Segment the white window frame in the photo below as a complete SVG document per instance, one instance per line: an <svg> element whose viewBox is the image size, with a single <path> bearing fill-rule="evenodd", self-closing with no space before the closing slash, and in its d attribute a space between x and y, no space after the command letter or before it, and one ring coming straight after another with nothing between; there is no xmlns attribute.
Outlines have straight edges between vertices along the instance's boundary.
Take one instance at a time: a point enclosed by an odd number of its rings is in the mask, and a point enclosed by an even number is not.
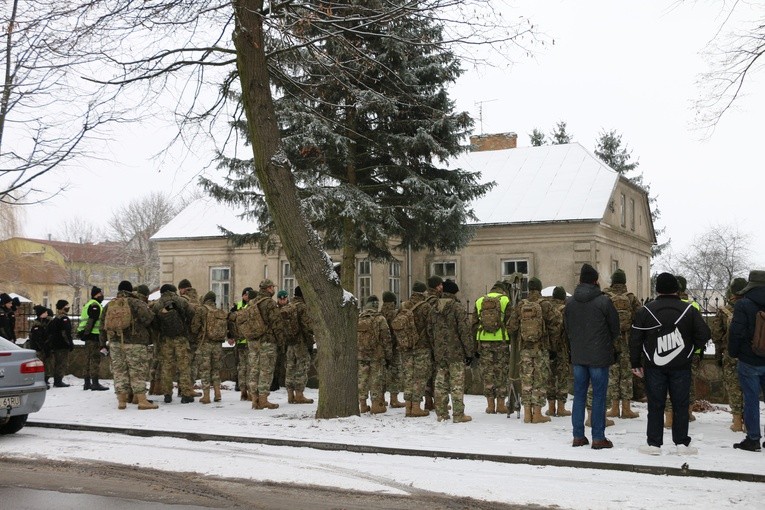
<svg viewBox="0 0 765 510"><path fill-rule="evenodd" d="M442 260L436 260L430 263L430 276L440 276L443 280L450 279L456 282L457 280L457 261L453 259L446 259ZM448 270L449 267L453 267L453 271Z"/></svg>
<svg viewBox="0 0 765 510"><path fill-rule="evenodd" d="M636 225L636 221L635 217L636 211L635 199L634 198L630 198L630 214L631 212L630 221L630 227L632 231L635 231Z"/></svg>
<svg viewBox="0 0 765 510"><path fill-rule="evenodd" d="M366 299L372 295L372 264L370 259L357 259L357 294L359 298L359 306L361 307L366 301Z"/></svg>
<svg viewBox="0 0 765 510"><path fill-rule="evenodd" d="M228 266L212 266L209 271L210 277L210 288L216 295L216 307L226 310L231 309L231 268Z"/></svg>
<svg viewBox="0 0 765 510"><path fill-rule="evenodd" d="M393 260L389 264L388 290L397 296L397 302L401 303L401 262L397 260Z"/></svg>
<svg viewBox="0 0 765 510"><path fill-rule="evenodd" d="M624 193L620 193L620 223L621 227L626 227L627 221L626 197Z"/></svg>
<svg viewBox="0 0 765 510"><path fill-rule="evenodd" d="M289 261L284 260L281 264L281 271L282 275L281 282L281 290L286 290L290 298L294 296L294 290L296 285L296 281L294 273L292 269Z"/></svg>
<svg viewBox="0 0 765 510"><path fill-rule="evenodd" d="M529 293L528 287L528 283L530 275L530 270L531 264L528 258L519 257L517 258L503 258L500 262L500 271L502 280L509 279L510 276L516 272L526 275L521 278L521 298L527 297ZM522 271L524 263L526 271ZM511 272L510 269L514 269Z"/></svg>

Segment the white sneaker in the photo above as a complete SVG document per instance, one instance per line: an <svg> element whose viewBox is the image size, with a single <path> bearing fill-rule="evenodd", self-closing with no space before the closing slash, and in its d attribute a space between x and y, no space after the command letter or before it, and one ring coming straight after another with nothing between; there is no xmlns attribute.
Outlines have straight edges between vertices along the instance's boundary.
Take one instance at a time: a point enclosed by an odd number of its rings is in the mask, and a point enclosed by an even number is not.
<svg viewBox="0 0 765 510"><path fill-rule="evenodd" d="M657 446L647 445L641 445L638 449L639 452L645 454L650 455L654 455L656 456L661 455L661 448Z"/></svg>
<svg viewBox="0 0 765 510"><path fill-rule="evenodd" d="M678 455L694 455L698 454L698 448L690 446L686 446L681 444L677 445L676 446Z"/></svg>

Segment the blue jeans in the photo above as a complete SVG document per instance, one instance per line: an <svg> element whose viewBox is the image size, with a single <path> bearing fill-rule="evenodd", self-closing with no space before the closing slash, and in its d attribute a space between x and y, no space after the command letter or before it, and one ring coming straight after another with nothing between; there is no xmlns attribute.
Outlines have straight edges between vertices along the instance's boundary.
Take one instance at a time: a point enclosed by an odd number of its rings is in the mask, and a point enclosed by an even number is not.
<svg viewBox="0 0 765 510"><path fill-rule="evenodd" d="M689 423L689 400L692 381L691 369L677 370L672 370L656 368L645 368L644 375L646 394L648 401L647 434L647 443L651 446L663 446L663 434L664 416L667 394L669 393L673 416L672 427L672 438L675 445L683 444L687 446L691 442L688 435Z"/></svg>
<svg viewBox="0 0 765 510"><path fill-rule="evenodd" d="M758 366L750 365L739 360L738 363L738 373L744 401L743 412L743 418L747 433L747 438L758 441L761 437L760 423L759 397L761 388L765 392L765 366Z"/></svg>
<svg viewBox="0 0 765 510"><path fill-rule="evenodd" d="M593 441L605 439L605 429L606 397L609 371L609 367L594 367L582 365L573 365L574 377L574 397L572 413L573 437L578 438L585 437L584 426L584 419L588 387L592 384L593 393L591 421Z"/></svg>

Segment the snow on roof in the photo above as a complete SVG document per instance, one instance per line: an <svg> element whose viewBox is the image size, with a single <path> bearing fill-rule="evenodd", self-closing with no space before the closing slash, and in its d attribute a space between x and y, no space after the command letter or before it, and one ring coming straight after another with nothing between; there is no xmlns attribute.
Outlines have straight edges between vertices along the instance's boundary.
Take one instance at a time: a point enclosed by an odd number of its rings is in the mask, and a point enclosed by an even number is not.
<svg viewBox="0 0 765 510"><path fill-rule="evenodd" d="M463 154L449 163L450 167L481 173L481 182L495 181L496 186L472 206L480 224L494 224L561 221L599 220L604 216L607 205L618 179L618 173L611 169L578 143L488 151L476 151Z"/></svg>
<svg viewBox="0 0 765 510"><path fill-rule="evenodd" d="M224 236L218 227L222 227L237 234L254 233L258 231L257 221L239 218L239 214L243 211L229 205L220 203L211 197L203 197L192 202L153 236L152 240L169 240L174 239L220 237Z"/></svg>

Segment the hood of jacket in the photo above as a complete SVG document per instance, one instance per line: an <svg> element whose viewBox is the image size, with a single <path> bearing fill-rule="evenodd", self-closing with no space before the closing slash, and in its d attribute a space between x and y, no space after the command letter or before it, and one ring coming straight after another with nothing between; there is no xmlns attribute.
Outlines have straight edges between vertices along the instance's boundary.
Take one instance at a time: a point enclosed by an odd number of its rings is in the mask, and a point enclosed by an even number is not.
<svg viewBox="0 0 765 510"><path fill-rule="evenodd" d="M751 300L761 308L765 308L765 285L760 287L756 287L752 289L747 292L742 296Z"/></svg>
<svg viewBox="0 0 765 510"><path fill-rule="evenodd" d="M591 301L596 298L602 294L601 288L597 285L584 283L580 283L575 289L573 296L573 299L580 302L587 302Z"/></svg>

